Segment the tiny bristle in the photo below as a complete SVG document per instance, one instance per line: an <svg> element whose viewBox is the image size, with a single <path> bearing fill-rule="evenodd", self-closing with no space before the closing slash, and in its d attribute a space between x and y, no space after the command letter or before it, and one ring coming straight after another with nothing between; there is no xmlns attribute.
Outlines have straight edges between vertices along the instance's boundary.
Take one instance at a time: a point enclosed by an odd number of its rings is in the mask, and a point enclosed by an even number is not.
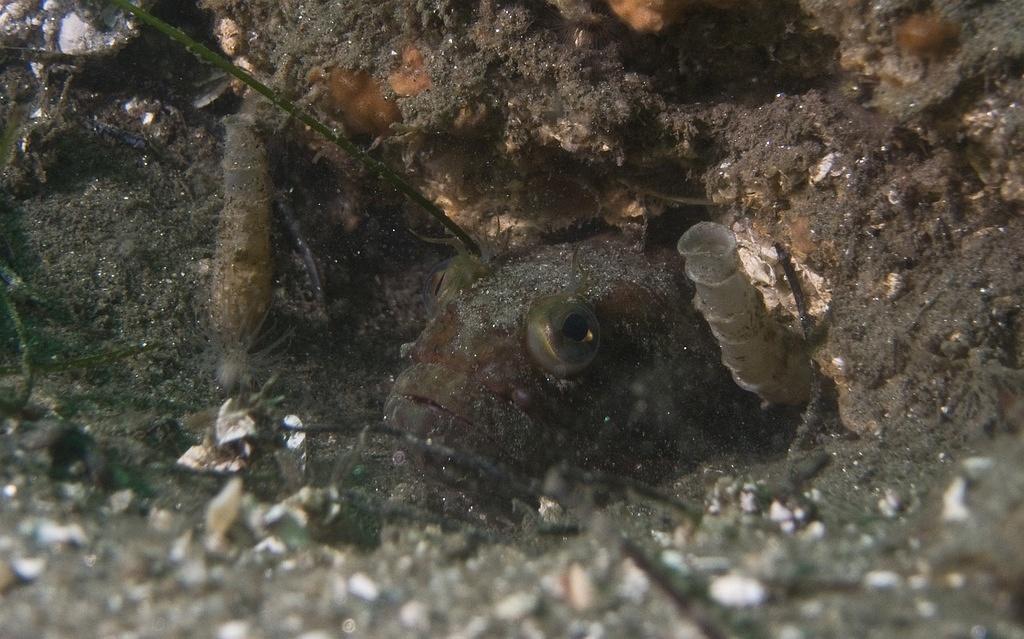
<svg viewBox="0 0 1024 639"><path fill-rule="evenodd" d="M231 393L245 390L253 384L252 365L250 356L246 348L240 346L225 349L218 362L216 374L218 382L226 392Z"/></svg>

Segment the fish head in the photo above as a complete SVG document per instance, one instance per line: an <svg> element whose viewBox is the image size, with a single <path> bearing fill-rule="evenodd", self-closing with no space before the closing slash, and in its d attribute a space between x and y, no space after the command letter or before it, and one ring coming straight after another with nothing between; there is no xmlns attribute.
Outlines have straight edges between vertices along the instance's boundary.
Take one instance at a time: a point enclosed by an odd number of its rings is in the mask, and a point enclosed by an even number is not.
<svg viewBox="0 0 1024 639"><path fill-rule="evenodd" d="M683 275L677 254L643 252L614 237L598 237L578 243L544 247L498 260L460 289L443 289L435 272L432 285L440 300L435 313L411 349L410 364L397 379L384 411L387 424L431 443L475 454L531 476L542 476L546 469L560 462L654 481L680 458L680 451L699 448L703 425L715 417L715 401L707 397L717 387L733 387L718 359L717 347L691 304L692 288Z"/></svg>

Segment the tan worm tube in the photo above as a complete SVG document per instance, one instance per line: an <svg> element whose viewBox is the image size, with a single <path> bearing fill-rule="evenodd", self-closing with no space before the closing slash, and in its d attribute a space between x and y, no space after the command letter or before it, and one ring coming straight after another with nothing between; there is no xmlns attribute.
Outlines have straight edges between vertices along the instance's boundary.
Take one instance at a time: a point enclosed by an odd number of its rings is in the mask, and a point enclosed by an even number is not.
<svg viewBox="0 0 1024 639"><path fill-rule="evenodd" d="M249 350L261 327L270 305L272 281L270 240L271 183L265 146L257 134L251 117L243 114L224 117L226 135L222 162L224 201L217 233L211 292L210 319L222 351L217 373L218 381L230 392L250 383Z"/></svg>
<svg viewBox="0 0 1024 639"><path fill-rule="evenodd" d="M701 222L690 228L679 240L676 248L686 259L685 271L696 287L695 305L708 322L721 348L723 362L739 386L756 393L768 403L801 405L809 399L811 373L810 360L802 339L780 325L768 315L760 294L750 283L740 267L735 236L727 227L711 222Z"/></svg>

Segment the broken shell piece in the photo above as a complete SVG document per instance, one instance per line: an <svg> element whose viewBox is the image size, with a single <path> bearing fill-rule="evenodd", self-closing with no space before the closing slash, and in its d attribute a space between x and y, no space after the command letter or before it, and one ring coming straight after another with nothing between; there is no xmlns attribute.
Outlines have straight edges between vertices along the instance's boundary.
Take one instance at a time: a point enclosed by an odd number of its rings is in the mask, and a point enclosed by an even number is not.
<svg viewBox="0 0 1024 639"><path fill-rule="evenodd" d="M246 458L251 451L247 443L244 457L231 454L226 454L218 450L209 443L205 442L203 444L192 446L177 459L177 464L196 471L223 473L236 473L246 467Z"/></svg>
<svg viewBox="0 0 1024 639"><path fill-rule="evenodd" d="M222 405L218 413L214 430L217 446L222 447L237 441L255 436L256 432L256 423L248 408L240 408L238 400L229 397Z"/></svg>
<svg viewBox="0 0 1024 639"><path fill-rule="evenodd" d="M220 407L211 432L201 444L191 447L177 460L178 464L197 471L228 473L238 472L244 468L253 451L252 441L257 433L257 424L251 408L242 406L238 399L232 398L225 401Z"/></svg>

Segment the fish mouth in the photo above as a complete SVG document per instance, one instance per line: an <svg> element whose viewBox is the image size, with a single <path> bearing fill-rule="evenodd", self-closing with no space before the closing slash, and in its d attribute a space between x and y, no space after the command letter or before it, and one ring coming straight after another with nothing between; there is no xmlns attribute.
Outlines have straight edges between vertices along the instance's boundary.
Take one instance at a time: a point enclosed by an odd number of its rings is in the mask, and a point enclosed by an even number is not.
<svg viewBox="0 0 1024 639"><path fill-rule="evenodd" d="M530 458L537 441L543 439L534 436L537 429L525 413L472 380L466 373L436 363L415 363L400 374L385 405L384 418L388 425L413 435L420 439L461 451L467 451L492 459L516 465Z"/></svg>

